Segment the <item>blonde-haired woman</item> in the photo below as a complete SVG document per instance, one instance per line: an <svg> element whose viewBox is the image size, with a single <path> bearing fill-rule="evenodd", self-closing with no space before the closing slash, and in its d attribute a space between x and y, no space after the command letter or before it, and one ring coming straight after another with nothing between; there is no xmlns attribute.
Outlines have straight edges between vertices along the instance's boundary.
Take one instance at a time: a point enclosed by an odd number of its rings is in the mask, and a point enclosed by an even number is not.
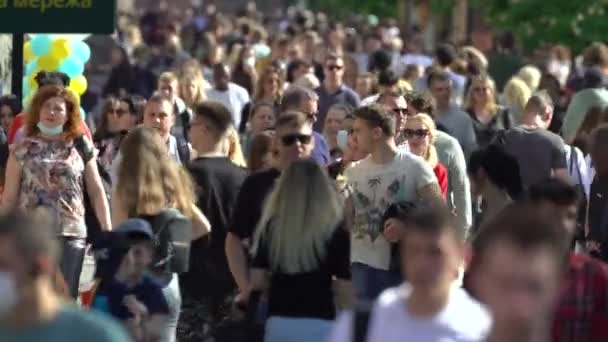
<svg viewBox="0 0 608 342"><path fill-rule="evenodd" d="M228 131L225 139L225 143L224 147L227 153L229 159L236 165L247 169L247 164L242 149L238 133L234 127L231 127Z"/></svg>
<svg viewBox="0 0 608 342"><path fill-rule="evenodd" d="M333 278L339 306L346 307L350 305L352 298L350 266L350 235L342 224L343 212L341 199L324 170L314 161L294 161L283 173L274 191L270 194L254 237L253 252L252 289L268 291L268 318L265 334L265 342L326 341L336 315L336 310L332 285Z"/></svg>
<svg viewBox="0 0 608 342"><path fill-rule="evenodd" d="M505 85L503 91L503 103L509 110L516 124L520 123L523 115L525 106L532 94L532 92L525 81L516 76L510 79Z"/></svg>
<svg viewBox="0 0 608 342"><path fill-rule="evenodd" d="M448 175L446 167L439 162L436 150L434 144L436 136L436 126L433 119L428 115L423 113L419 113L413 116L409 116L402 134L409 144L410 151L414 154L423 158L433 169L442 192L444 199L446 198L448 181Z"/></svg>
<svg viewBox="0 0 608 342"><path fill-rule="evenodd" d="M519 70L516 76L522 79L528 86L532 92L535 92L538 88L540 84L542 76L541 71L536 67L532 65L526 65Z"/></svg>
<svg viewBox="0 0 608 342"><path fill-rule="evenodd" d="M482 75L471 78L471 84L467 93L464 107L472 119L477 140L480 147L486 146L490 143L498 131L510 128L514 126L512 117L507 109L498 105L496 101L496 90L494 81L488 75Z"/></svg>
<svg viewBox="0 0 608 342"><path fill-rule="evenodd" d="M180 167L168 154L165 145L157 132L149 128L139 127L128 134L121 145L120 152L123 157L118 170L118 181L112 197L112 222L118 225L129 218L139 217L146 218L153 217L165 209L172 208L178 210L192 222L192 240L196 240L210 231L210 225L207 219L194 204L196 200L194 195L192 182L184 168ZM165 325L162 329L161 341L175 341L176 331L181 305L181 297L177 275L164 270L153 270L152 274L160 281L163 287L163 293L169 306L169 316Z"/></svg>
<svg viewBox="0 0 608 342"><path fill-rule="evenodd" d="M192 109L195 105L200 103L206 100L206 89L210 86L204 79L200 71L196 73L190 73L182 75L179 80L179 92L180 96L183 100L187 107L187 108Z"/></svg>

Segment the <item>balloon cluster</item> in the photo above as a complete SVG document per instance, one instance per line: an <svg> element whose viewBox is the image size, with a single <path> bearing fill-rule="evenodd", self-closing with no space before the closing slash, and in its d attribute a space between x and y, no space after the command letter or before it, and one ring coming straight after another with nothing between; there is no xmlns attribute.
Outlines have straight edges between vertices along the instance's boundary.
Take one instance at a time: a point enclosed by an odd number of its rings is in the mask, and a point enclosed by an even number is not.
<svg viewBox="0 0 608 342"><path fill-rule="evenodd" d="M70 83L68 89L77 95L77 98L87 90L87 81L83 74L85 63L90 59L91 51L88 45L83 40L88 35L68 35L32 34L29 41L24 44L24 61L26 64L23 82L23 103L25 108L29 104L38 87L35 78L39 71L59 71L67 74L70 78Z"/></svg>

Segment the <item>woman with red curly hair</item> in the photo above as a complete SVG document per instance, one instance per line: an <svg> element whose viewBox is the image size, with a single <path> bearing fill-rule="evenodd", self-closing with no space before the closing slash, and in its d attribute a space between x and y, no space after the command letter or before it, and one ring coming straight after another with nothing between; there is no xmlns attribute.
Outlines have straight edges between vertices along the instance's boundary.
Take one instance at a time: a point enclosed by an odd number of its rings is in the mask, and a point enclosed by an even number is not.
<svg viewBox="0 0 608 342"><path fill-rule="evenodd" d="M24 127L25 137L14 145L11 150L6 169L6 181L0 209L11 210L17 207L28 211L44 207L58 222L61 228L57 235L62 245L60 268L71 291L72 296L76 297L78 293L78 285L85 251L87 231L85 221L84 186L86 188L96 215L103 229L110 230L111 226L109 208L97 167L95 150L89 139L84 136L78 102L74 95L62 87L54 85L41 87L33 99Z"/></svg>

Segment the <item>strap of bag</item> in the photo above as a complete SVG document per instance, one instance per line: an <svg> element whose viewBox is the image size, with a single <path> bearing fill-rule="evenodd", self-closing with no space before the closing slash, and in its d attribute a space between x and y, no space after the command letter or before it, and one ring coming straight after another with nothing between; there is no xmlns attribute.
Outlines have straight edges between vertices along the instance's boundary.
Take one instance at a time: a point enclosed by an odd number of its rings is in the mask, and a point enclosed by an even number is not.
<svg viewBox="0 0 608 342"><path fill-rule="evenodd" d="M578 180L578 184L581 184L579 185L584 186L578 162L578 155L577 151L575 147L571 145L570 147L571 153L571 164L574 164L574 166L576 169L577 176Z"/></svg>

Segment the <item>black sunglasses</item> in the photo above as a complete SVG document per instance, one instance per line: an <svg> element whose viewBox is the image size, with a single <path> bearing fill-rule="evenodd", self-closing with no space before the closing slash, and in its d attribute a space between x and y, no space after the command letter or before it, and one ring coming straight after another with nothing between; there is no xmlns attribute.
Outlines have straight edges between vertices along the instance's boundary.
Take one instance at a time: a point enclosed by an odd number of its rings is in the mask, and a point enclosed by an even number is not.
<svg viewBox="0 0 608 342"><path fill-rule="evenodd" d="M288 146L294 145L296 141L299 141L301 145L306 145L310 143L312 139L312 135L300 134L287 134L289 135L282 136L281 139L283 145Z"/></svg>
<svg viewBox="0 0 608 342"><path fill-rule="evenodd" d="M402 115L407 115L407 109L405 108L395 108L392 110L395 114Z"/></svg>
<svg viewBox="0 0 608 342"><path fill-rule="evenodd" d="M429 130L425 129L420 129L416 130L410 129L404 129L402 132L403 136L406 138L410 138L415 136L421 138L423 138L429 135Z"/></svg>

